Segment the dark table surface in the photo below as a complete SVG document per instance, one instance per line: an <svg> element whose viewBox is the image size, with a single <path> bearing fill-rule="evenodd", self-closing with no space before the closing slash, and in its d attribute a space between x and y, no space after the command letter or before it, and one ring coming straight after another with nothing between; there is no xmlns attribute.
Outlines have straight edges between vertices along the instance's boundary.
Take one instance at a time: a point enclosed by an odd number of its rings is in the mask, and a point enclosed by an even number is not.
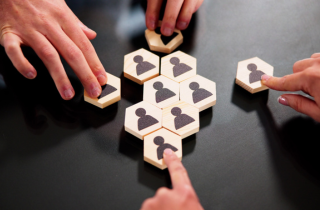
<svg viewBox="0 0 320 210"><path fill-rule="evenodd" d="M205 2L194 18L189 29L184 32L185 40L179 49L197 58L198 74L217 82L217 105L200 113L200 132L183 140L183 162L188 171L194 187L205 209L320 209L320 190L319 149L316 145L319 140L320 125L309 118L277 103L277 97L282 93L271 90L252 95L234 83L238 61L257 56L275 67L275 77L290 74L295 61L309 57L315 52L320 51L320 0L269 0L261 1L214 0ZM63 101L56 90L53 82L43 64L31 49L25 48L24 53L38 71L38 77L31 81L23 78L13 67L1 47L0 52L0 149L0 209L138 209L145 199L153 195L160 186L171 186L170 178L167 170L162 171L143 161L143 142L124 131L124 116L126 108L142 100L143 87L123 77L123 56L140 48L148 48L144 35L144 11L139 1L119 0L77 0L67 2L77 16L99 34L92 42L107 71L121 78L122 100L116 104L102 110L83 101L83 88L68 65L64 64L77 94L72 101Z"/></svg>

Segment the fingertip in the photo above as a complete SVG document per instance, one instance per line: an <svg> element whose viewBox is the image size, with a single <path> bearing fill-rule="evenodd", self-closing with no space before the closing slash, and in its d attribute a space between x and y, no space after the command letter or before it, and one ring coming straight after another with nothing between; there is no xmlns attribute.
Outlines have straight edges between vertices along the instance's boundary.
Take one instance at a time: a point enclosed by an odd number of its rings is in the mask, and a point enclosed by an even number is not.
<svg viewBox="0 0 320 210"><path fill-rule="evenodd" d="M261 81L263 85L267 85L269 79L273 77L272 76L265 74L261 76Z"/></svg>
<svg viewBox="0 0 320 210"><path fill-rule="evenodd" d="M156 20L155 20L152 18L147 18L146 23L148 29L152 31L156 29Z"/></svg>
<svg viewBox="0 0 320 210"><path fill-rule="evenodd" d="M285 106L289 106L289 104L287 98L283 96L279 96L277 100L278 102L279 103Z"/></svg>
<svg viewBox="0 0 320 210"><path fill-rule="evenodd" d="M97 76L97 79L101 86L105 85L106 83L107 85L107 75L105 74L101 74Z"/></svg>
<svg viewBox="0 0 320 210"><path fill-rule="evenodd" d="M177 29L181 30L185 30L188 26L188 22L187 21L183 21L179 20L177 23L176 28L177 26Z"/></svg>
<svg viewBox="0 0 320 210"><path fill-rule="evenodd" d="M62 96L63 99L65 100L69 100L73 98L75 94L75 93L73 88L69 88L65 90L64 89Z"/></svg>
<svg viewBox="0 0 320 210"><path fill-rule="evenodd" d="M29 79L35 79L37 75L37 73L34 69L33 71L29 71L26 75L26 78Z"/></svg>
<svg viewBox="0 0 320 210"><path fill-rule="evenodd" d="M173 33L173 27L168 25L169 24L163 24L161 28L161 33L165 36L171 36Z"/></svg>

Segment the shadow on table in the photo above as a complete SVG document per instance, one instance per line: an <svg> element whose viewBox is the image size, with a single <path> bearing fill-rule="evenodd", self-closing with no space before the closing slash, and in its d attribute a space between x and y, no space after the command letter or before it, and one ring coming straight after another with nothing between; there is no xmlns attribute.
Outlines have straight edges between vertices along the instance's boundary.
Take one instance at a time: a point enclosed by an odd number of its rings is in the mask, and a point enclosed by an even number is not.
<svg viewBox="0 0 320 210"><path fill-rule="evenodd" d="M318 196L313 196L320 192L310 188L316 188L320 186L320 175L319 168L320 154L317 145L319 137L320 124L309 118L296 117L288 121L281 126L277 126L270 110L267 105L268 97L268 91L264 91L254 94L249 93L239 86L234 84L232 98L232 102L239 107L247 112L256 111L265 130L269 146L272 156L274 168L277 173L282 191L298 209L308 209L314 207L315 203L319 203ZM310 179L316 186L310 185L306 185ZM288 164L288 157L294 166L294 167ZM310 191L315 193L311 196Z"/></svg>

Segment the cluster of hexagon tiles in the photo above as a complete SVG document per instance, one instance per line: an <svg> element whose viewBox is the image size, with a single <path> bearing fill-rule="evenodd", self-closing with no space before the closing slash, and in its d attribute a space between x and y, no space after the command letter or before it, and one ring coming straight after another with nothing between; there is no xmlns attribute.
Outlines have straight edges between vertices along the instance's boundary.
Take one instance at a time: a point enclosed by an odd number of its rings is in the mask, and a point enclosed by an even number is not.
<svg viewBox="0 0 320 210"><path fill-rule="evenodd" d="M187 137L199 131L199 112L216 104L216 83L197 74L196 65L196 59L191 56L179 51L171 54L162 58L161 67L161 74L159 77L159 72L150 74L148 82L143 79L142 74L159 69L159 57L143 49L140 49L125 56L124 67L125 74L130 74L129 78L139 83L144 83L143 101L131 106L126 109L125 120L125 130L140 139L144 141L144 160L152 164L161 169L167 168L163 160L163 152L166 148L170 148L182 159L182 139Z"/></svg>

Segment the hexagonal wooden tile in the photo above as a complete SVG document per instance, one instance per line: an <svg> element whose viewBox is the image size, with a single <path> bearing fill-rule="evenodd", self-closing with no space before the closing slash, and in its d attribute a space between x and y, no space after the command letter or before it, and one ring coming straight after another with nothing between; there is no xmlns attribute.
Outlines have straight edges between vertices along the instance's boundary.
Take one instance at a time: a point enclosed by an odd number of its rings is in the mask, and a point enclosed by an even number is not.
<svg viewBox="0 0 320 210"><path fill-rule="evenodd" d="M180 136L164 128L161 129L156 131L144 137L144 160L149 163L163 170L163 169L167 168L166 164L164 162L163 157L163 153L165 149L169 148L174 151L180 160L182 159L182 141Z"/></svg>
<svg viewBox="0 0 320 210"><path fill-rule="evenodd" d="M84 91L84 100L98 107L103 108L104 108L120 100L121 100L121 91L120 78L114 76L108 73L107 74L107 79L108 77L107 84L103 86L102 87L102 91L101 95L97 98L93 98L89 97L89 96L85 89Z"/></svg>
<svg viewBox="0 0 320 210"><path fill-rule="evenodd" d="M251 93L256 93L267 89L269 88L264 85L262 85L261 81L261 77L264 73L268 75L273 76L273 72L274 70L273 66L270 65L264 61L257 57L255 57L250 59L238 62L238 66L236 78L236 83Z"/></svg>
<svg viewBox="0 0 320 210"><path fill-rule="evenodd" d="M179 135L183 138L185 138L199 131L199 109L187 103L182 101L179 101L163 109L163 122L162 120L163 127Z"/></svg>
<svg viewBox="0 0 320 210"><path fill-rule="evenodd" d="M142 48L138 50L128 54L124 56L124 77L125 77L141 85L146 81L147 81L155 77L159 76L159 61L160 63L159 56L158 56Z"/></svg>
<svg viewBox="0 0 320 210"><path fill-rule="evenodd" d="M210 80L199 75L190 78L180 83L180 100L184 101L196 107L201 111L213 106L216 104L216 83Z"/></svg>
<svg viewBox="0 0 320 210"><path fill-rule="evenodd" d="M158 27L155 31L151 31L148 29L146 29L145 34L146 39L149 46L150 50L165 53L170 53L183 43L183 37L181 31L177 29L174 29L174 32L172 36L168 37L165 36L161 34L160 29L161 25L161 21L159 21L158 26Z"/></svg>
<svg viewBox="0 0 320 210"><path fill-rule="evenodd" d="M179 83L176 82L168 78L163 76L159 76L159 77L154 78L144 83L144 87L143 100L148 102L162 109L162 108L166 107L175 102L179 101Z"/></svg>
<svg viewBox="0 0 320 210"><path fill-rule="evenodd" d="M162 126L162 110L159 108L145 101L141 101L143 102L138 103L127 108L126 107L125 120L125 130L140 139L143 140L145 136L161 128Z"/></svg>
<svg viewBox="0 0 320 210"><path fill-rule="evenodd" d="M165 76L179 83L196 75L197 73L197 59L187 54L180 51L176 52L166 56L161 59L161 75Z"/></svg>

